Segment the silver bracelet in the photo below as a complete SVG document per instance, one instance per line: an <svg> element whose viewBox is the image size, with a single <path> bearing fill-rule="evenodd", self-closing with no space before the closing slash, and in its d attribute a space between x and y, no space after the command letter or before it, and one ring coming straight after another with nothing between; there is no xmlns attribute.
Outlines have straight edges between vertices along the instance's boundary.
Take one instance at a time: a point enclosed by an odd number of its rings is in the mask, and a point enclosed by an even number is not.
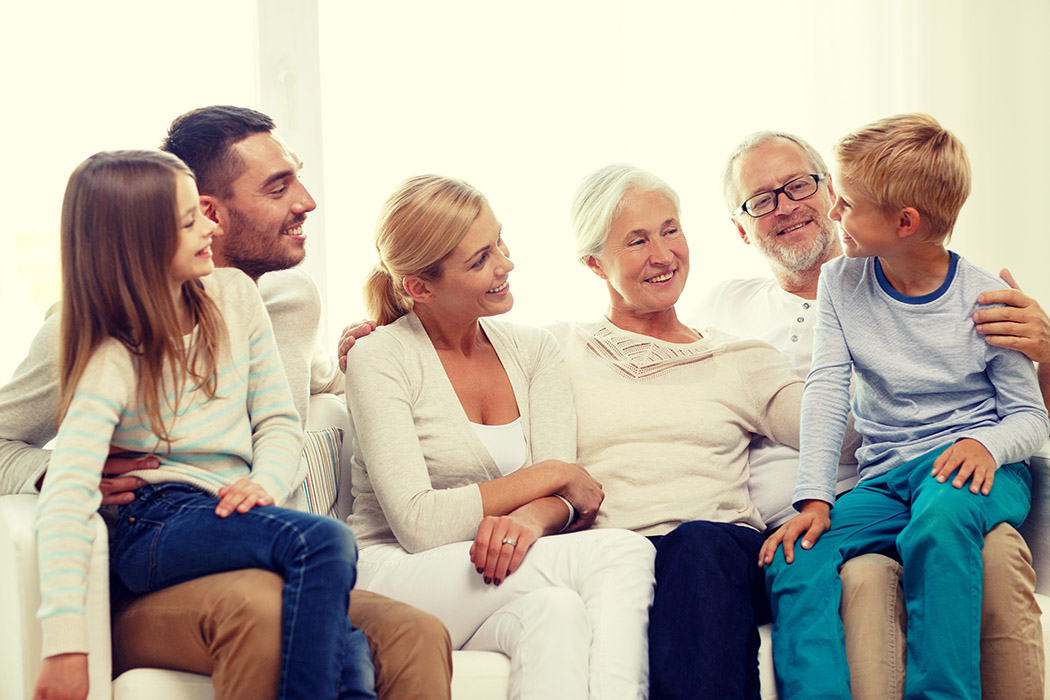
<svg viewBox="0 0 1050 700"><path fill-rule="evenodd" d="M576 511L570 502L559 494L553 494L553 496L561 500L565 504L568 509L568 517L564 525L558 532L560 533L565 531L572 523L576 517Z"/></svg>

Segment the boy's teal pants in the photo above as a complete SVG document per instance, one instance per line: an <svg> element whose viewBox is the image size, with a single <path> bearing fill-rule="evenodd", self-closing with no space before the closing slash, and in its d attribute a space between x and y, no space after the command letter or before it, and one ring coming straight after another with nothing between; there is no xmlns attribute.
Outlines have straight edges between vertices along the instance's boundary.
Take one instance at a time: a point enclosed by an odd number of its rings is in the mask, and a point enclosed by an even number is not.
<svg viewBox="0 0 1050 700"><path fill-rule="evenodd" d="M981 699L979 670L983 535L1002 521L1017 527L1029 513L1031 477L1024 462L1004 465L997 470L989 496L973 494L966 483L961 490L930 477L934 462L947 445L864 482L838 500L831 512L831 527L809 551L796 542L794 564L785 564L782 546L767 570L766 582L773 616L773 655L780 700L806 699L850 699L849 676L840 616L841 582L837 572L846 560L871 551L886 554L902 561L908 627L905 696L906 700Z"/></svg>

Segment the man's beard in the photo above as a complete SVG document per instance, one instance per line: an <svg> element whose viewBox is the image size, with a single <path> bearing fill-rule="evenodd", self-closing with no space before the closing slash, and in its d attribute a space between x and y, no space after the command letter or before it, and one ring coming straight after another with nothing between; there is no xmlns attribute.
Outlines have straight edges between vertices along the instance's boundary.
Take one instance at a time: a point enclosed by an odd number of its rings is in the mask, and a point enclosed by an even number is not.
<svg viewBox="0 0 1050 700"><path fill-rule="evenodd" d="M300 263L305 255L305 249L286 246L279 231L265 231L233 207L229 207L229 229L222 238L222 253L229 266L236 267L255 280L266 272L287 269ZM283 231L306 219L304 217L295 217L282 223L281 230Z"/></svg>
<svg viewBox="0 0 1050 700"><path fill-rule="evenodd" d="M802 246L785 245L777 242L777 235L766 237L755 236L758 247L764 255L786 271L797 274L808 272L827 260L834 246L836 235L832 222L824 217L812 216L813 223L818 226L818 235L809 244ZM786 223L786 228L799 222Z"/></svg>

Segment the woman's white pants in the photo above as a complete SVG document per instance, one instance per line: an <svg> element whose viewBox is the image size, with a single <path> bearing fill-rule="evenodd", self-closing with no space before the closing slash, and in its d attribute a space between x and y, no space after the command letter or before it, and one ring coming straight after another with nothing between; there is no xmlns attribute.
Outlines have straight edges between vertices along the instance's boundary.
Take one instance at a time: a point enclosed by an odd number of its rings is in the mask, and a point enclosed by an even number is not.
<svg viewBox="0 0 1050 700"><path fill-rule="evenodd" d="M364 548L359 554L357 587L393 597L439 617L448 628L454 648L499 651L511 657L510 698L528 700L540 698L610 700L646 698L648 693L647 623L654 587L654 548L646 538L625 530L605 529L542 537L530 549L519 568L498 586L485 584L469 559L470 542L454 543L411 555L395 543Z"/></svg>

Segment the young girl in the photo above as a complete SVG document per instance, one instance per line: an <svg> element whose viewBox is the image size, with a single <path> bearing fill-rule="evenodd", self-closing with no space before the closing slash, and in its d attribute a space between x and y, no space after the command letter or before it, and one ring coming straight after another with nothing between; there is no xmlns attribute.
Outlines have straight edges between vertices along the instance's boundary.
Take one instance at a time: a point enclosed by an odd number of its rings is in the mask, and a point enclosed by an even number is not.
<svg viewBox="0 0 1050 700"><path fill-rule="evenodd" d="M193 175L178 158L156 150L96 153L73 171L66 190L61 223L63 290L60 348L60 427L40 497L36 521L42 601L43 663L34 698L85 698L88 684L84 606L87 564L93 540L89 519L100 503L99 483L102 466L111 451L155 454L161 467L133 473L148 482L118 513L111 544L112 569L132 592L143 593L220 571L263 567L285 577L280 698L373 698L373 670L365 637L350 625L346 612L356 573L356 546L348 526L335 520L275 507L289 496L299 458L302 436L267 315L254 284L238 270L213 270L210 243L216 226L201 213Z"/></svg>

